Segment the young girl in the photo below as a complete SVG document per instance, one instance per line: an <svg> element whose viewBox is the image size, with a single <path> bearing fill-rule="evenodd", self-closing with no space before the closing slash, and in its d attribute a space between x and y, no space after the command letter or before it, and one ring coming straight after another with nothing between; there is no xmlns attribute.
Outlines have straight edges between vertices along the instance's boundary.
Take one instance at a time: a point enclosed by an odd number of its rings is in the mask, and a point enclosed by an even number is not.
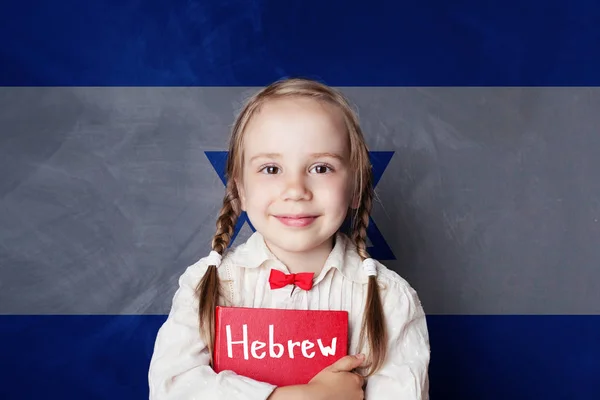
<svg viewBox="0 0 600 400"><path fill-rule="evenodd" d="M150 399L377 399L428 400L429 339L424 312L416 293L399 275L369 257L366 248L366 232L373 199L372 174L368 151L357 117L342 94L331 88L310 80L291 79L276 82L257 93L244 107L233 128L226 171L228 182L210 254L189 267L180 278L168 318L158 333L149 370ZM215 305L250 307L347 310L349 314L349 354L323 370L305 385L278 387L226 371L217 374L211 369ZM245 243L227 251L238 216L244 210L256 231ZM271 288L269 281L271 270L292 274L308 273L313 275L308 285L294 284ZM341 228L345 221L350 221L350 234L343 233Z"/></svg>

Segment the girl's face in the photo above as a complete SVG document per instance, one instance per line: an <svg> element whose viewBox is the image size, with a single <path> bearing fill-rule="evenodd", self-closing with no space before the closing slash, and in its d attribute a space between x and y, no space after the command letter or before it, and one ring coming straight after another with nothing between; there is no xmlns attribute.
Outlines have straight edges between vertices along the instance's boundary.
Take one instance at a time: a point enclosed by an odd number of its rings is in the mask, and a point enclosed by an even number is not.
<svg viewBox="0 0 600 400"><path fill-rule="evenodd" d="M333 237L345 219L352 197L352 183L349 142L341 112L333 106L305 98L289 98L267 101L247 125L243 140L243 155L244 159L242 179L237 182L242 206L254 227L263 235L268 246L275 254L305 252L331 247Z"/></svg>

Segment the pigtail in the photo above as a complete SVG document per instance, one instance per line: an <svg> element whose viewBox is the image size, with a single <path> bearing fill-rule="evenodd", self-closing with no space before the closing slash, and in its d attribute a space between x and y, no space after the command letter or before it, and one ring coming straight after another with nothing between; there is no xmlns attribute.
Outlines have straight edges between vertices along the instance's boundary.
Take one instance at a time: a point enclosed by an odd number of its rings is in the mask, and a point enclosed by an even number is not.
<svg viewBox="0 0 600 400"><path fill-rule="evenodd" d="M365 341L368 341L370 350L367 363L369 370L366 376L374 374L381 366L384 362L386 356L387 346L387 334L382 302L376 276L369 276L368 289L360 335L359 349L363 348ZM372 188L363 192L361 201L354 220L352 235L352 239L356 245L358 253L363 260L369 258L366 244L367 230L373 197L373 192Z"/></svg>
<svg viewBox="0 0 600 400"><path fill-rule="evenodd" d="M199 308L198 312L200 324L200 334L208 348L210 356L210 363L212 367L214 350L215 326L215 308L218 304L218 301L221 294L217 269L217 265L211 264L196 288L196 293L199 298ZM241 212L241 208L237 190L232 180L227 185L222 207L217 220L217 229L212 241L212 250L222 256L230 243L237 220Z"/></svg>

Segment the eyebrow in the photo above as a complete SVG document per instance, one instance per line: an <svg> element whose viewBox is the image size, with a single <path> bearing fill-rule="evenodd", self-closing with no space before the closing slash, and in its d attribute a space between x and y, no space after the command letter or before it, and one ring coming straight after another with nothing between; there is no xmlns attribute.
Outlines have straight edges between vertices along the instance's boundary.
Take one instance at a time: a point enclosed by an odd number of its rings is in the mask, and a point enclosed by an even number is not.
<svg viewBox="0 0 600 400"><path fill-rule="evenodd" d="M344 158L344 157L336 153L324 152L320 153L314 153L310 155L313 158L322 158L327 157L337 159L343 162ZM257 159L262 158L271 158L275 159L283 157L282 156L282 155L278 153L260 153L250 159L249 161L252 162Z"/></svg>
<svg viewBox="0 0 600 400"><path fill-rule="evenodd" d="M322 158L327 157L337 159L340 161L344 161L344 157L336 153L333 153L326 152L322 153L315 153L311 154L311 157L316 158Z"/></svg>
<svg viewBox="0 0 600 400"><path fill-rule="evenodd" d="M251 158L249 161L249 162L253 162L255 160L261 158L280 158L281 156L280 154L276 153L259 153Z"/></svg>

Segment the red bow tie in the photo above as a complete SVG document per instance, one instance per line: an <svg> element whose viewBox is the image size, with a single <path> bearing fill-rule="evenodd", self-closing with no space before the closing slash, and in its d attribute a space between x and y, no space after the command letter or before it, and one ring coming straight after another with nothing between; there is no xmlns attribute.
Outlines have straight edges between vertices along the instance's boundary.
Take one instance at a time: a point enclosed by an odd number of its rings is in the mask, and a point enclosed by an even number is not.
<svg viewBox="0 0 600 400"><path fill-rule="evenodd" d="M310 273L306 272L305 273L287 274L273 268L270 273L269 280L270 285L271 289L278 289L290 284L293 284L305 290L310 290L313 284L312 278L313 280L314 273Z"/></svg>

